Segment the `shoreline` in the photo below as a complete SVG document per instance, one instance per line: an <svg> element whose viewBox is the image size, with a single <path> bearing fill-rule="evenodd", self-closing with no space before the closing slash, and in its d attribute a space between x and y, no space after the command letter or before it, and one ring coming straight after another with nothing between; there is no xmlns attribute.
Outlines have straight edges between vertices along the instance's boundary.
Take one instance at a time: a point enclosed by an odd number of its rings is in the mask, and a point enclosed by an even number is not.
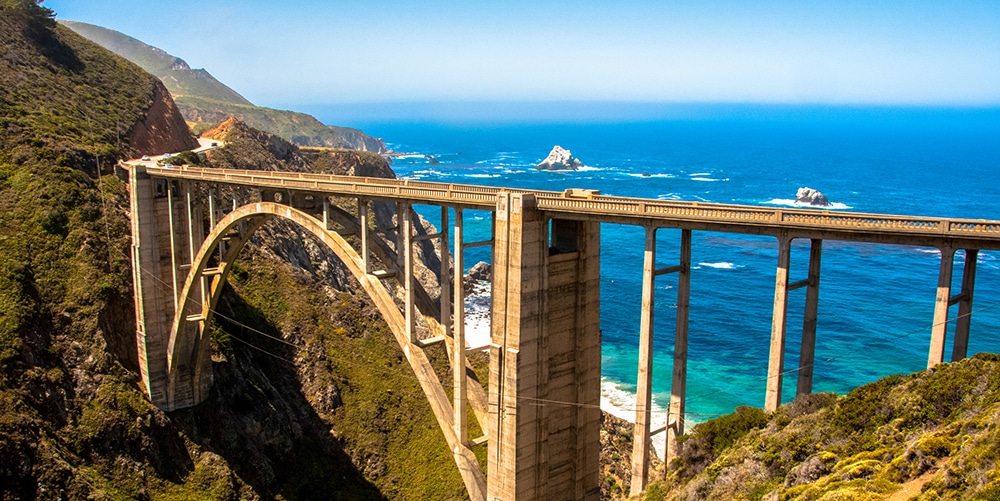
<svg viewBox="0 0 1000 501"><path fill-rule="evenodd" d="M466 345L471 348L485 347L490 344L490 320L489 316L491 299L490 282L479 280L471 282L465 300L466 311L465 318L465 329ZM631 423L635 424L636 395L621 388L619 384L601 376L600 410ZM661 429L666 423L666 408L654 402L650 429ZM652 437L653 447L656 455L662 460L665 454L666 433L660 433Z"/></svg>

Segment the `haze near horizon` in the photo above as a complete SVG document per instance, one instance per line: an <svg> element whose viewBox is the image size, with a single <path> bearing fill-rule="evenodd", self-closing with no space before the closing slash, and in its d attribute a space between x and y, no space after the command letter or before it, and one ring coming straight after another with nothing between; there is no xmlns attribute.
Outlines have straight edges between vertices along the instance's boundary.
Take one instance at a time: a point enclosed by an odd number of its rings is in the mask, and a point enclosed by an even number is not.
<svg viewBox="0 0 1000 501"><path fill-rule="evenodd" d="M295 3L215 1L127 2L123 0L47 0L43 5L54 10L58 19L82 21L118 30L184 59L194 68L203 67L258 105L276 107L377 107L378 103L481 102L723 103L996 107L1000 101L1000 3L984 1L951 3L887 1L878 3L855 1L826 5L775 0L747 5L737 2L633 2L614 6L596 2L541 1L527 6L508 1L469 4L435 1L420 5L395 0L373 7L364 4L307 0Z"/></svg>

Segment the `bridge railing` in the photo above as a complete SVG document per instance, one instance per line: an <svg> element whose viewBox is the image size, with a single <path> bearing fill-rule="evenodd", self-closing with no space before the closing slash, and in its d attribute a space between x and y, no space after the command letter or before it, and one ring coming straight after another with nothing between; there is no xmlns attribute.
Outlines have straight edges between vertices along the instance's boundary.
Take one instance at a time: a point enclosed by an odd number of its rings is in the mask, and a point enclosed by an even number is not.
<svg viewBox="0 0 1000 501"><path fill-rule="evenodd" d="M602 195L586 190L570 190L566 192L531 190L384 178L344 176L324 174L215 169L207 169L185 166L180 168L149 167L148 171L156 175L216 182L339 194L405 199L438 204L467 204L487 211L493 207L498 193L530 193L536 198L539 209L554 212L588 213L597 216L677 219L712 223L760 226L908 234L970 236L1000 239L1000 221L904 216L833 211L818 209L772 208L726 204L645 199Z"/></svg>

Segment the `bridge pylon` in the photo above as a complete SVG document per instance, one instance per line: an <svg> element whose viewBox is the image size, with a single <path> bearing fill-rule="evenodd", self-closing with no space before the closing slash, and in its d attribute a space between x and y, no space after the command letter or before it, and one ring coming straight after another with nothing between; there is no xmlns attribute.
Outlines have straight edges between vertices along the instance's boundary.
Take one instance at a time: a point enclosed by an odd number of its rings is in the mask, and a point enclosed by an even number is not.
<svg viewBox="0 0 1000 501"><path fill-rule="evenodd" d="M489 397L491 418L487 476L489 500L598 500L600 493L599 457L600 449L600 370L601 364L599 234L598 222L548 219L537 208L532 194L498 194L494 255L493 310L490 356Z"/></svg>
<svg viewBox="0 0 1000 501"><path fill-rule="evenodd" d="M192 259L202 246L203 228L194 227L202 220L201 206L194 202L191 181L149 177L142 165L129 165L129 185L132 233L132 255L138 355L141 377L152 403L162 410L169 411L196 405L207 397L213 381L210 357L195 357L191 359L197 368L184 361L180 370L170 371L167 355L177 309L183 301L179 294L191 267ZM203 299L200 303L189 302L184 318L195 318L200 315L204 296L203 282L198 282L192 294ZM186 322L185 329L198 329L194 322ZM170 381L179 376L181 380Z"/></svg>

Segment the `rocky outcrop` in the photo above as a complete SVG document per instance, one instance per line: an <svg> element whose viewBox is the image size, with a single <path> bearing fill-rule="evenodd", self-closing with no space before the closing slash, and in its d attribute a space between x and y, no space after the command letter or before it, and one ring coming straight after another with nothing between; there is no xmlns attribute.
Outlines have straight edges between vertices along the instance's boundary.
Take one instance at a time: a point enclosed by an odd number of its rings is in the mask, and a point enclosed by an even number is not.
<svg viewBox="0 0 1000 501"><path fill-rule="evenodd" d="M798 189L795 200L796 203L805 204L818 207L826 207L830 206L830 202L825 195L817 190L807 187L802 187Z"/></svg>
<svg viewBox="0 0 1000 501"><path fill-rule="evenodd" d="M572 156L571 151L556 144L553 148L546 159L536 167L540 170L576 170L580 168L584 165L580 160Z"/></svg>
<svg viewBox="0 0 1000 501"><path fill-rule="evenodd" d="M197 148L198 144L166 88L157 80L154 86L151 105L147 111L145 118L136 123L127 134L129 144L141 154L156 154L189 150Z"/></svg>

